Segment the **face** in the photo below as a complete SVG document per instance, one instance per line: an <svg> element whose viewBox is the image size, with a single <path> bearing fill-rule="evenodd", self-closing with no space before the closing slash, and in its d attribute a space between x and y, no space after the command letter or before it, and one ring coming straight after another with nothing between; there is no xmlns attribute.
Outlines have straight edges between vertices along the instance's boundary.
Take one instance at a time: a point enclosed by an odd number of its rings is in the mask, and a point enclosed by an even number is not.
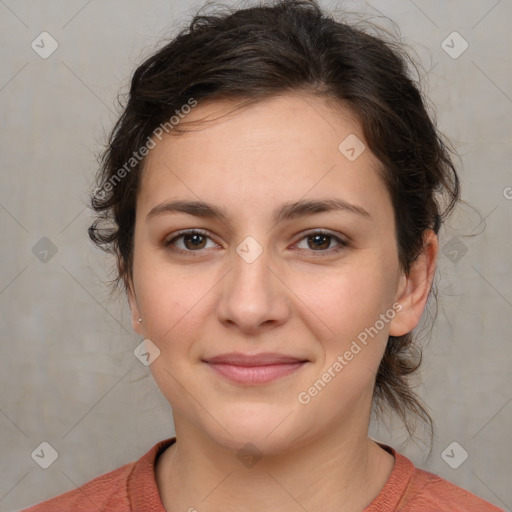
<svg viewBox="0 0 512 512"><path fill-rule="evenodd" d="M161 351L150 367L157 384L172 406L176 428L213 438L220 444L236 450L249 441L264 451L277 453L326 434L364 428L368 419L374 379L390 333L398 336L411 311L397 304L410 289L399 267L392 202L378 171L379 163L367 147L354 146L355 137L365 144L361 126L349 110L337 108L316 97L290 94L263 101L242 111L219 118L184 135L164 137L146 158L137 201L132 289L129 293L134 328ZM213 102L198 105L184 121L215 117L229 112L235 103ZM206 202L210 208L186 208L189 202ZM177 200L184 206L176 210L168 204ZM325 202L300 208L294 203ZM233 353L242 359L221 357ZM264 354L265 360L249 359Z"/></svg>

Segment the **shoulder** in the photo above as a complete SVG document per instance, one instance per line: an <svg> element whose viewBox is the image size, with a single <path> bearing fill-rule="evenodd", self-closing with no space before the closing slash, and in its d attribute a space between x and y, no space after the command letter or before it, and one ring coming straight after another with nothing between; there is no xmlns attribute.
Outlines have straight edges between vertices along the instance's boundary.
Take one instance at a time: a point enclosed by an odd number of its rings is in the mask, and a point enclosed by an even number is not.
<svg viewBox="0 0 512 512"><path fill-rule="evenodd" d="M432 511L441 512L503 512L503 510L472 493L458 486L447 480L427 471L415 468L411 479L400 502L401 506L397 507L404 512Z"/></svg>
<svg viewBox="0 0 512 512"><path fill-rule="evenodd" d="M73 490L67 492L26 509L21 512L58 512L65 511L88 512L92 510L109 510L113 512L127 511L128 500L127 485L128 479L136 463L132 462L110 472L97 477L83 485Z"/></svg>
<svg viewBox="0 0 512 512"><path fill-rule="evenodd" d="M395 457L395 463L393 469L384 487L376 498L371 503L363 512L392 512L396 511L407 512L504 512L504 510L497 507L468 491L430 472L415 467L412 461L388 445L376 443Z"/></svg>
<svg viewBox="0 0 512 512"><path fill-rule="evenodd" d="M161 502L156 482L154 469L156 461L160 454L175 441L175 437L160 442L155 445L144 455L138 460L124 465L108 473L101 475L79 487L75 489L25 509L20 512L63 512L67 511L80 512L125 512L129 510L151 510L157 512L165 512Z"/></svg>

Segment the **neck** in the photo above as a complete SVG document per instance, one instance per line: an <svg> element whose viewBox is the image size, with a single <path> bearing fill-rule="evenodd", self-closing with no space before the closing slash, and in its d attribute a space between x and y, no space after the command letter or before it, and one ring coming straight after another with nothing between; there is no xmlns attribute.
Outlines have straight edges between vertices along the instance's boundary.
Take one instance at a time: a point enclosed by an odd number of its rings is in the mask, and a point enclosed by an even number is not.
<svg viewBox="0 0 512 512"><path fill-rule="evenodd" d="M186 425L175 418L177 441L162 454L157 465L157 482L162 501L168 512L188 510L205 512L222 510L227 512L243 510L249 511L272 510L283 512L305 509L311 512L330 510L338 510L344 512L360 512L377 496L384 486L392 470L394 462L393 457L365 435L350 435L340 430L329 435L307 440L282 454L240 459L236 453L217 444L210 438L199 435L192 425ZM360 428L351 432L366 432Z"/></svg>

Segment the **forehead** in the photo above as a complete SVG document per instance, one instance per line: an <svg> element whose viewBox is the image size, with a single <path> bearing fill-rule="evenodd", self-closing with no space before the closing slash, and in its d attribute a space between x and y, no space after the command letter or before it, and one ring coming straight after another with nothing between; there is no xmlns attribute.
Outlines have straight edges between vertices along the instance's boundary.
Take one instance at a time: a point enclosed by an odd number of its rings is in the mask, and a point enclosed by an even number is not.
<svg viewBox="0 0 512 512"><path fill-rule="evenodd" d="M200 103L183 119L189 132L178 135L165 135L146 158L139 195L138 205L146 214L156 203L175 197L233 202L253 201L257 197L261 208L268 204L285 199L299 199L308 195L321 196L337 194L347 201L361 202L365 196L372 196L365 201L370 209L378 210L389 199L380 175L380 163L365 145L362 128L356 115L348 108L316 96L301 94L287 94L264 100L239 110L234 110L240 103L225 100ZM364 148L356 159L348 159L354 152L346 153L347 145L359 153Z"/></svg>

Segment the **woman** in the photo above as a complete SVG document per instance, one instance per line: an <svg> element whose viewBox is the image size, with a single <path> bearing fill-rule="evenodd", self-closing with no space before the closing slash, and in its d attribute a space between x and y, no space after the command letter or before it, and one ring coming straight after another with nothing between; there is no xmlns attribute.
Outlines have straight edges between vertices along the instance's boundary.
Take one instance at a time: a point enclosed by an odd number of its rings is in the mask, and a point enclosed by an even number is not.
<svg viewBox="0 0 512 512"><path fill-rule="evenodd" d="M119 283L123 283L131 309L133 329L146 339L137 355L149 365L154 378L173 409L176 437L157 444L143 457L70 492L26 510L33 512L64 510L139 511L395 511L498 511L497 507L435 475L419 469L392 448L367 437L371 409L390 405L408 425L410 412L432 427L429 415L409 387L407 377L420 366L412 351L412 330L418 325L430 294L438 251L437 232L459 198L459 181L448 151L426 110L416 83L407 75L407 58L398 46L330 18L312 1L288 1L213 16L196 16L191 26L134 71L129 101L110 138L91 203L99 217L88 232L95 243L117 255Z"/></svg>

